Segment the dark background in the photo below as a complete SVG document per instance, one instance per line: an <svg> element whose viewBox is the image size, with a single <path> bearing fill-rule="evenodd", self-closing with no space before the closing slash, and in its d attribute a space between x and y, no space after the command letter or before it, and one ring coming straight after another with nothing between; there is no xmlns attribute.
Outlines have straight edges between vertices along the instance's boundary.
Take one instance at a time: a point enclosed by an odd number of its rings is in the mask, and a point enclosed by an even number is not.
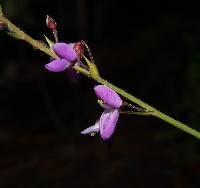
<svg viewBox="0 0 200 188"><path fill-rule="evenodd" d="M44 69L44 65L49 61L49 57L24 42L12 39L4 33L0 31L0 187L40 188L49 187L127 187L170 187L175 188L200 187L200 163L199 140L156 118L121 115L118 124L117 130L109 142L102 141L98 134L94 137L80 135L80 131L93 124L100 115L103 110L97 103L93 88L96 83L82 76L77 84L70 83L66 73L51 73ZM29 1L23 0L1 0L4 12L13 22L33 37L39 40L44 40L43 33L52 38L51 32L45 27L45 20L47 13L58 22L59 40L67 42L75 42L83 39L87 41L93 53L101 75L106 79L173 117L199 130L200 114L199 110L200 100L200 18L198 6L183 3L177 4L169 2L165 4L141 1L124 1L108 0L104 1L80 0L67 1L61 0L54 1L40 0Z"/></svg>

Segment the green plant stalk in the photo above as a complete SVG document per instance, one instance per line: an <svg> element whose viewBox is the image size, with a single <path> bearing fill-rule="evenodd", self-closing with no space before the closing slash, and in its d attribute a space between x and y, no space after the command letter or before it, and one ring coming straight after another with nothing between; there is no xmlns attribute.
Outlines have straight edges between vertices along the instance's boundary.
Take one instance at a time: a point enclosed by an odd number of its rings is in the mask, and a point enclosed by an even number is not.
<svg viewBox="0 0 200 188"><path fill-rule="evenodd" d="M5 17L2 15L0 15L0 21L4 22L7 26L11 32L10 32L12 37L12 33L14 33L16 38L20 39L25 41L33 46L33 48L38 49L42 51L48 55L54 58L57 58L56 54L49 48L45 46L46 45L41 42L42 41L35 40L31 37L21 30L16 26L9 20Z"/></svg>
<svg viewBox="0 0 200 188"><path fill-rule="evenodd" d="M119 94L127 99L128 99L141 107L146 109L151 112L151 116L152 115L167 122L172 125L196 137L200 139L200 132L194 129L193 129L185 124L182 123L167 115L161 112L155 108L151 106L137 98L130 94L120 88L117 87L105 80L101 78L98 80L96 80L97 82L105 85L116 91ZM148 115L150 114L147 111ZM140 114L143 115L144 115L144 113Z"/></svg>
<svg viewBox="0 0 200 188"><path fill-rule="evenodd" d="M97 82L111 88L112 89L125 98L147 110L151 112L150 116L151 115L152 115L167 122L172 125L194 136L195 137L200 139L200 132L188 126L161 112L155 108L151 106L137 98L125 91L112 84L106 80L100 77L93 77L90 72L81 67L77 65L73 66L73 68L77 71L88 77L93 79ZM44 44L34 39L21 30L5 17L2 15L0 15L0 21L6 23L9 28L13 33L17 34L18 38L25 41L30 44L36 49L38 49L42 51L53 58L57 58L56 54L49 48ZM145 114L140 114L143 115Z"/></svg>

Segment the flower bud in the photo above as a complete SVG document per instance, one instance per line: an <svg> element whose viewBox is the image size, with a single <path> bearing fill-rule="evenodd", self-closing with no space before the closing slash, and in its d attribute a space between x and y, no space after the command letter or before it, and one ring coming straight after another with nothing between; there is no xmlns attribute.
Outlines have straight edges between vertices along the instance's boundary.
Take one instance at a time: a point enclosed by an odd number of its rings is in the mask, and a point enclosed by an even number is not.
<svg viewBox="0 0 200 188"><path fill-rule="evenodd" d="M57 24L51 17L47 15L46 20L46 26L50 29L54 31L55 29L56 31L57 25Z"/></svg>

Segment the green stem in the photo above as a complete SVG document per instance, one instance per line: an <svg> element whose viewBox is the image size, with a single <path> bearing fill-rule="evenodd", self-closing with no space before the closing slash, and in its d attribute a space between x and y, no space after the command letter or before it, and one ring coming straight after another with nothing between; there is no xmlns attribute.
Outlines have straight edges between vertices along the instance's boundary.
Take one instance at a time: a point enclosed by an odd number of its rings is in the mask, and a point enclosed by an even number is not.
<svg viewBox="0 0 200 188"><path fill-rule="evenodd" d="M104 85L112 89L125 98L147 110L152 114L149 115L152 115L163 120L176 127L194 136L195 137L200 139L200 132L197 131L182 123L163 113L158 110L130 94L107 81L100 77L95 78L97 77L92 76L90 72L81 67L77 65L76 64L73 68L77 71L88 77L93 79L99 83ZM42 51L48 55L54 58L57 58L56 54L49 48L44 44L34 39L22 31L6 18L2 15L0 15L0 21L5 22L12 32L16 33L19 38L27 42L33 46L33 47Z"/></svg>
<svg viewBox="0 0 200 188"><path fill-rule="evenodd" d="M95 81L97 81L97 82L105 85L116 91L118 93L125 98L128 99L134 103L151 112L151 116L152 115L163 120L176 127L194 136L195 137L200 139L200 132L196 130L191 128L185 124L182 123L167 115L161 112L155 108L151 106L137 98L123 90L117 87L105 80L101 78Z"/></svg>
<svg viewBox="0 0 200 188"><path fill-rule="evenodd" d="M57 58L56 54L50 49L51 48L46 47L46 45L41 42L37 40L35 40L31 37L21 30L16 26L9 20L5 17L2 15L0 15L0 21L5 22L7 26L11 32L12 33L16 33L19 38L20 39L25 41L33 46L33 48L38 49L42 51L48 55L54 58Z"/></svg>

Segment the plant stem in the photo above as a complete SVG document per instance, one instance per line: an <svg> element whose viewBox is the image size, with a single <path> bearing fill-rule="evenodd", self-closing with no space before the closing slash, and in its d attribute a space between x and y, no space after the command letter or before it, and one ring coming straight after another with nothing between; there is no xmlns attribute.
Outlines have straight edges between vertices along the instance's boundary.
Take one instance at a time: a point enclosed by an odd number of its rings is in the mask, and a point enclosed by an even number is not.
<svg viewBox="0 0 200 188"><path fill-rule="evenodd" d="M106 80L100 77L96 78L92 76L90 72L81 67L77 65L76 65L72 67L77 71L88 77L93 79L99 83L104 85L112 89L125 98L147 110L151 112L150 116L151 115L152 115L167 122L172 125L194 136L195 137L200 139L200 132L197 131L182 123L163 113L151 106L137 98L125 91L112 84ZM2 15L0 15L0 21L1 21L7 24L8 28L19 36L19 39L21 39L32 45L33 47L42 51L53 58L57 58L56 54L55 54L51 48L49 48L44 44L34 39L25 33L17 27L5 17Z"/></svg>
<svg viewBox="0 0 200 188"><path fill-rule="evenodd" d="M1 15L0 16L0 21L4 22L7 26L11 32L12 33L16 33L19 38L20 39L25 41L33 46L33 48L38 49L42 51L48 55L54 58L57 58L56 54L49 48L47 47L41 42L37 40L35 40L31 37L21 30L16 26L9 20L5 17Z"/></svg>
<svg viewBox="0 0 200 188"><path fill-rule="evenodd" d="M151 112L151 116L152 115L169 123L169 124L173 125L178 128L194 136L195 137L200 139L200 132L182 123L167 115L161 112L155 108L151 106L137 98L123 90L117 87L105 80L101 78L98 80L96 80L97 82L105 85L109 87L114 90L122 96L145 109L146 109Z"/></svg>

